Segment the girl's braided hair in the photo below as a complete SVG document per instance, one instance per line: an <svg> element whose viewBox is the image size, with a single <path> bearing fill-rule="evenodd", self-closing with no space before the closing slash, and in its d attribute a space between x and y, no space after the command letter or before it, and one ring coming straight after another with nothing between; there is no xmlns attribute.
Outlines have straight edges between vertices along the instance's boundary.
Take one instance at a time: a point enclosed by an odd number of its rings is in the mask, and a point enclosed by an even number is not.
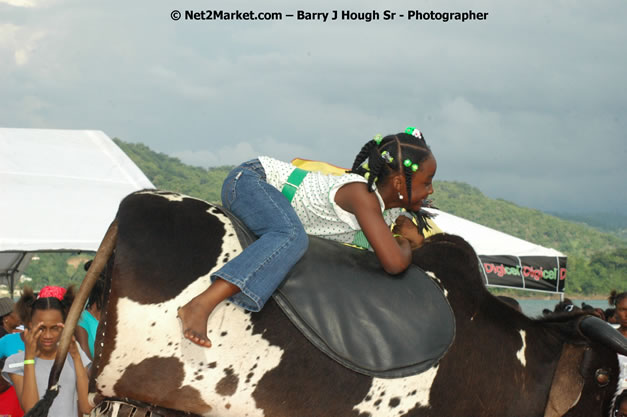
<svg viewBox="0 0 627 417"><path fill-rule="evenodd" d="M48 310L52 309L60 311L65 322L65 320L75 296L74 291L74 287L70 286L65 293L62 300L55 297L51 297L37 298L31 287L24 287L22 294L16 305L16 310L25 325L30 323L33 315L36 310Z"/></svg>
<svg viewBox="0 0 627 417"><path fill-rule="evenodd" d="M379 140L376 138L366 143L356 157L350 172L364 176L368 181L368 188L370 192L374 191L374 183L384 184L390 174L402 171L406 179L407 195L408 201L411 201L411 188L414 169L419 169L420 164L431 156L431 151L420 131L414 130L415 134L401 133L387 136Z"/></svg>
<svg viewBox="0 0 627 417"><path fill-rule="evenodd" d="M91 291L87 302L86 307L89 308L95 305L98 310L102 310L104 305L105 291L105 284L106 276L109 266L109 262L107 264L101 273L98 280L95 283ZM84 265L84 270L88 271L92 264L92 260L88 260Z"/></svg>

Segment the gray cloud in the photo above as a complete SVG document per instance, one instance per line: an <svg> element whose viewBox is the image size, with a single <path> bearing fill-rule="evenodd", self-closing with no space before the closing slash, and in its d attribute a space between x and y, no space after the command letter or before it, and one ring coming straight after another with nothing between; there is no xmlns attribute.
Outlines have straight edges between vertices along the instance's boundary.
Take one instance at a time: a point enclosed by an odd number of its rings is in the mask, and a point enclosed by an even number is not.
<svg viewBox="0 0 627 417"><path fill-rule="evenodd" d="M490 12L486 21L444 23L431 21L313 22L286 20L276 22L172 21L169 16L173 8L205 10L208 3L199 1L109 2L102 4L71 0L1 0L0 5L0 126L15 127L98 129L127 141L142 143L200 166L232 164L261 153L285 159L298 156L349 166L362 144L376 133L394 133L409 125L421 127L439 161L438 178L469 182L490 196L502 198L530 207L560 211L625 210L626 147L625 142L627 97L623 73L627 57L619 52L627 40L623 19L627 5L621 0L611 0L602 8L583 1L555 2L482 0L472 3L472 10ZM295 12L297 8L318 11L350 9L354 11L415 10L416 3L403 0L384 7L378 2L288 2L281 0L264 2L238 1L239 10ZM463 11L470 9L466 1L420 2L422 10ZM212 2L211 9L233 10L232 2Z"/></svg>

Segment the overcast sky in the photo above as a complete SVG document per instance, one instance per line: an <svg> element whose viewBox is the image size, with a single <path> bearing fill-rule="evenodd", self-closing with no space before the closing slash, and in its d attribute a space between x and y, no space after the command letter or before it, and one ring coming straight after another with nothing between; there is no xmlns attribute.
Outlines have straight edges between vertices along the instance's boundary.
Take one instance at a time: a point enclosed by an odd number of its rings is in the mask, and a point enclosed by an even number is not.
<svg viewBox="0 0 627 417"><path fill-rule="evenodd" d="M0 0L0 127L95 129L128 142L140 142L187 163L204 167L237 163L264 154L287 160L297 156L348 166L363 144L377 133L391 134L413 125L422 130L438 161L437 179L468 182L488 195L528 207L562 212L613 211L627 214L627 52L627 1L603 1L423 1L220 1L172 0L166 1ZM274 21L185 20L185 10L280 12L284 18ZM409 11L462 12L488 13L484 20L448 21L408 19ZM379 20L365 21L330 20L334 10L379 13ZM298 20L298 11L330 13L327 22ZM394 20L383 20L386 9L397 14ZM170 17L176 9L184 15L177 22Z"/></svg>

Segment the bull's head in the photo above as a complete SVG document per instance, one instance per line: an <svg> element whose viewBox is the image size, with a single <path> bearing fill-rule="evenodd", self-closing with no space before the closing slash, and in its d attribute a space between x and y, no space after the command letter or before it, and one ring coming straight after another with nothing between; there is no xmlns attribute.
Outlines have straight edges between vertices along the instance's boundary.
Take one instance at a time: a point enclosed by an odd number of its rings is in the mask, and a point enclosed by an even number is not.
<svg viewBox="0 0 627 417"><path fill-rule="evenodd" d="M574 315L571 319L576 324L572 327L578 335L568 335L569 343L565 343L555 372L545 413L545 417L577 416L592 415L601 415L612 407L619 375L616 353L627 355L627 339L605 322L594 316L587 315L581 316Z"/></svg>
<svg viewBox="0 0 627 417"><path fill-rule="evenodd" d="M518 350L520 342L519 332L525 330L528 343L538 342L542 345L538 349L544 353L533 360L539 375L531 376L539 383L546 383L548 400L545 411L545 417L573 417L608 416L616 391L619 370L616 353L627 354L627 343L624 337L604 321L585 313L568 314L533 320L510 308L494 298L486 289L481 276L476 254L470 245L458 236L439 234L428 238L423 246L414 252L414 263L427 271L431 271L440 280L455 314L457 325L457 333L461 338L464 331L459 327L475 321L500 321L502 325L496 326L504 332L493 337L500 338L502 347ZM546 371L550 375L541 375Z"/></svg>

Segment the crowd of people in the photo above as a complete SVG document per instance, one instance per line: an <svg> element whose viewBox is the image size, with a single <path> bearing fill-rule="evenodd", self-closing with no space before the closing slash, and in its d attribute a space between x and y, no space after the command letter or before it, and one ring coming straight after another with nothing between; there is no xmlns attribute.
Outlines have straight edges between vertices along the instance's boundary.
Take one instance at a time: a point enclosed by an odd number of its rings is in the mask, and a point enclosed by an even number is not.
<svg viewBox="0 0 627 417"><path fill-rule="evenodd" d="M0 315L2 322L0 329L0 367L2 374L0 381L0 416L20 417L33 408L46 392L50 372L56 356L58 344L67 314L74 299L74 289L55 286L46 286L36 293L30 288L26 287L22 290L21 296L17 302L7 297L0 299ZM88 389L89 371L94 352L95 337L103 301L103 281L99 280L92 291L78 324L59 381L59 392L49 411L48 416L55 417L81 416L90 412L92 408L88 400Z"/></svg>
<svg viewBox="0 0 627 417"><path fill-rule="evenodd" d="M546 309L542 310L544 315L557 313L586 311L613 325L617 328L619 327L619 320L617 312L617 306L627 293L619 293L615 290L611 292L608 298L609 307L605 309L594 307L583 301L580 306L576 305L574 301L568 298L566 298L555 305L553 311Z"/></svg>

